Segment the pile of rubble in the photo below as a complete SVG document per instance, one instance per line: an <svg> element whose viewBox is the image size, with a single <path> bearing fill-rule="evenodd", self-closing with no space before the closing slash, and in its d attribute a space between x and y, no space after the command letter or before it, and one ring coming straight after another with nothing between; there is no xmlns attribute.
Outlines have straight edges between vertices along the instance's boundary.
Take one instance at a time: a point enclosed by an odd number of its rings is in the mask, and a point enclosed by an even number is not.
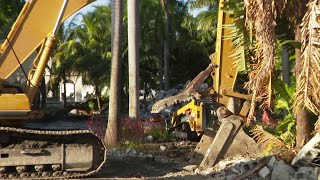
<svg viewBox="0 0 320 180"><path fill-rule="evenodd" d="M260 179L283 180L291 180L293 179L298 180L302 179L311 180L315 180L320 179L320 165L319 161L320 153L320 133L316 133L314 137L301 149L290 164L287 163L282 160L278 160L275 156L271 156L260 158L249 158L238 156L234 156L230 159L226 159L222 160L212 168L202 171L195 169L196 173L207 175L216 179L225 179L229 180L233 179L237 180L246 179Z"/></svg>
<svg viewBox="0 0 320 180"><path fill-rule="evenodd" d="M319 169L316 167L307 166L299 167L294 167L288 164L281 160L277 160L275 156L267 157L257 159L253 159L242 157L232 157L232 159L228 159L222 160L216 165L212 168L202 171L195 169L195 173L209 176L211 178L220 180L227 180L256 179L284 180L300 179L317 180L319 176Z"/></svg>

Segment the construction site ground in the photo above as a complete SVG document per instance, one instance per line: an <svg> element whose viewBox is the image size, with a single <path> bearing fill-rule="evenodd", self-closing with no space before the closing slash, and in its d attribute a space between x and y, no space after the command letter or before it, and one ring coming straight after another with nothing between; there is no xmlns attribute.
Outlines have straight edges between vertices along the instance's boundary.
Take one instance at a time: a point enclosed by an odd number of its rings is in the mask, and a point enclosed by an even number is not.
<svg viewBox="0 0 320 180"><path fill-rule="evenodd" d="M153 150L149 154L148 152L142 153L130 148L126 150L112 149L109 150L107 162L100 172L92 178L107 179L183 179L207 179L209 178L201 175L196 175L193 171L183 170L183 168L188 166L189 155L195 147L195 143L192 143L188 141L179 141L181 142L154 143L150 143L146 144Z"/></svg>
<svg viewBox="0 0 320 180"><path fill-rule="evenodd" d="M193 161L192 156L194 150L198 142L191 142L187 140L174 138L166 139L159 139L144 135L138 142L134 142L134 138L130 140L123 140L118 147L107 149L107 161L100 171L94 175L83 179L196 179L194 180L203 179L225 180L238 179L271 179L275 180L290 179L317 179L319 174L319 168L311 166L298 166L294 167L290 165L290 162L286 162L274 156L261 157L264 155L247 156L249 155L239 154L222 159L213 167L199 171L197 168L200 162ZM89 120L86 118L67 118L65 119L55 119L41 124L41 129L92 129L99 137L104 137L105 127L106 127L105 120L101 121L101 118L96 121ZM26 127L33 128L40 128L36 123L29 123Z"/></svg>

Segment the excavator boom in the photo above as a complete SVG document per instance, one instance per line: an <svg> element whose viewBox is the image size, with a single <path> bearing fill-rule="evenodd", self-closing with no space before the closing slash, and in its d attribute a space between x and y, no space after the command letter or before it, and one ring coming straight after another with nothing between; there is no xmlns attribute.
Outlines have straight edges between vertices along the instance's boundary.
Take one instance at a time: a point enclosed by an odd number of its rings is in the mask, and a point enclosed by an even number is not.
<svg viewBox="0 0 320 180"><path fill-rule="evenodd" d="M210 56L211 64L188 84L184 91L174 96L166 98L155 103L151 111L157 113L166 107L174 104L178 102L184 102L192 99L192 101L182 107L173 114L171 122L171 129L182 129L185 133L185 128L179 128L185 126L190 127L187 133L194 132L203 135L195 150L193 161L198 164L200 169L204 169L213 166L223 157L236 154L254 153L257 149L255 141L248 136L242 129L243 119L247 114L250 108L249 103L251 96L246 94L242 94L234 91L238 71L231 56L234 46L230 38L231 30L226 28L234 24L232 14L223 10L224 6L224 0L220 0L219 6L217 30L216 49L215 53ZM240 99L245 101L242 106L239 112L233 115L228 108L230 99ZM200 91L196 88L202 84L210 75L213 81L212 87L207 90Z"/></svg>
<svg viewBox="0 0 320 180"><path fill-rule="evenodd" d="M63 0L52 0L48 1L40 0L27 0L19 16L13 25L9 34L4 42L1 47L0 52L0 79L4 80L14 73L14 71L20 67L19 61L22 65L28 58L43 42L46 37L53 31L58 20L59 14L64 2ZM59 25L71 15L86 5L94 1L95 0L68 0L62 18L62 20Z"/></svg>

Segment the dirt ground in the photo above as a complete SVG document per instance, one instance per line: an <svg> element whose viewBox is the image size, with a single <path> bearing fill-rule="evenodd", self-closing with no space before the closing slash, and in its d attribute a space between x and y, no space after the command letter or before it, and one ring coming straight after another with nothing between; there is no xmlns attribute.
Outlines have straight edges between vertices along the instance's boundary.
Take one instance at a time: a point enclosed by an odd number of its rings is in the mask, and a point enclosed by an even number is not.
<svg viewBox="0 0 320 180"><path fill-rule="evenodd" d="M197 143L193 143L186 141L180 141L182 142L160 143L155 143L150 145L159 148L159 150L149 153L147 152L143 153L139 152L133 153L129 150L123 151L114 149L110 150L108 158L106 163L104 167L94 176L88 179L208 179L208 177L196 174L192 171L182 169L190 165L189 161L189 157L192 151L195 147ZM161 150L159 146L166 147L166 150Z"/></svg>

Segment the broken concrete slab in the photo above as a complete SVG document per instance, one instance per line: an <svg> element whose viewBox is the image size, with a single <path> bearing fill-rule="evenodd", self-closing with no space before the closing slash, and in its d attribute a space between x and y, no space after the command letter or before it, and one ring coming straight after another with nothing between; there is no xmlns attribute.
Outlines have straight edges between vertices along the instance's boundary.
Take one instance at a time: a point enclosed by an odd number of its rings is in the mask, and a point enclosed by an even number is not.
<svg viewBox="0 0 320 180"><path fill-rule="evenodd" d="M271 179L274 180L285 180L290 179L291 175L291 174L295 174L296 173L295 169L291 166L286 164L281 160L282 161L276 161L278 162L274 165L273 170L271 175Z"/></svg>
<svg viewBox="0 0 320 180"><path fill-rule="evenodd" d="M307 166L317 157L318 157L320 150L320 133L316 133L314 137L302 148L293 160L291 164L294 166L299 166L299 164L303 166Z"/></svg>
<svg viewBox="0 0 320 180"><path fill-rule="evenodd" d="M137 152L136 150L132 148L128 148L125 153L129 156L134 156L138 153Z"/></svg>
<svg viewBox="0 0 320 180"><path fill-rule="evenodd" d="M263 178L266 178L270 173L270 171L267 166L264 166L258 173L259 176Z"/></svg>
<svg viewBox="0 0 320 180"><path fill-rule="evenodd" d="M273 155L267 165L267 166L271 171L273 168L273 167L277 161L276 157L274 156Z"/></svg>
<svg viewBox="0 0 320 180"><path fill-rule="evenodd" d="M229 157L233 156L237 154L255 154L259 149L255 141L245 133L241 127L242 117L234 115L230 115L229 117L221 119L223 120L216 134L209 144L205 155L199 167L201 169L205 169L213 166L219 162L222 158Z"/></svg>
<svg viewBox="0 0 320 180"><path fill-rule="evenodd" d="M311 167L299 167L297 172L304 173L308 173L312 175L316 175L315 170L315 168Z"/></svg>
<svg viewBox="0 0 320 180"><path fill-rule="evenodd" d="M161 151L165 151L167 147L162 145L161 144L160 149Z"/></svg>

